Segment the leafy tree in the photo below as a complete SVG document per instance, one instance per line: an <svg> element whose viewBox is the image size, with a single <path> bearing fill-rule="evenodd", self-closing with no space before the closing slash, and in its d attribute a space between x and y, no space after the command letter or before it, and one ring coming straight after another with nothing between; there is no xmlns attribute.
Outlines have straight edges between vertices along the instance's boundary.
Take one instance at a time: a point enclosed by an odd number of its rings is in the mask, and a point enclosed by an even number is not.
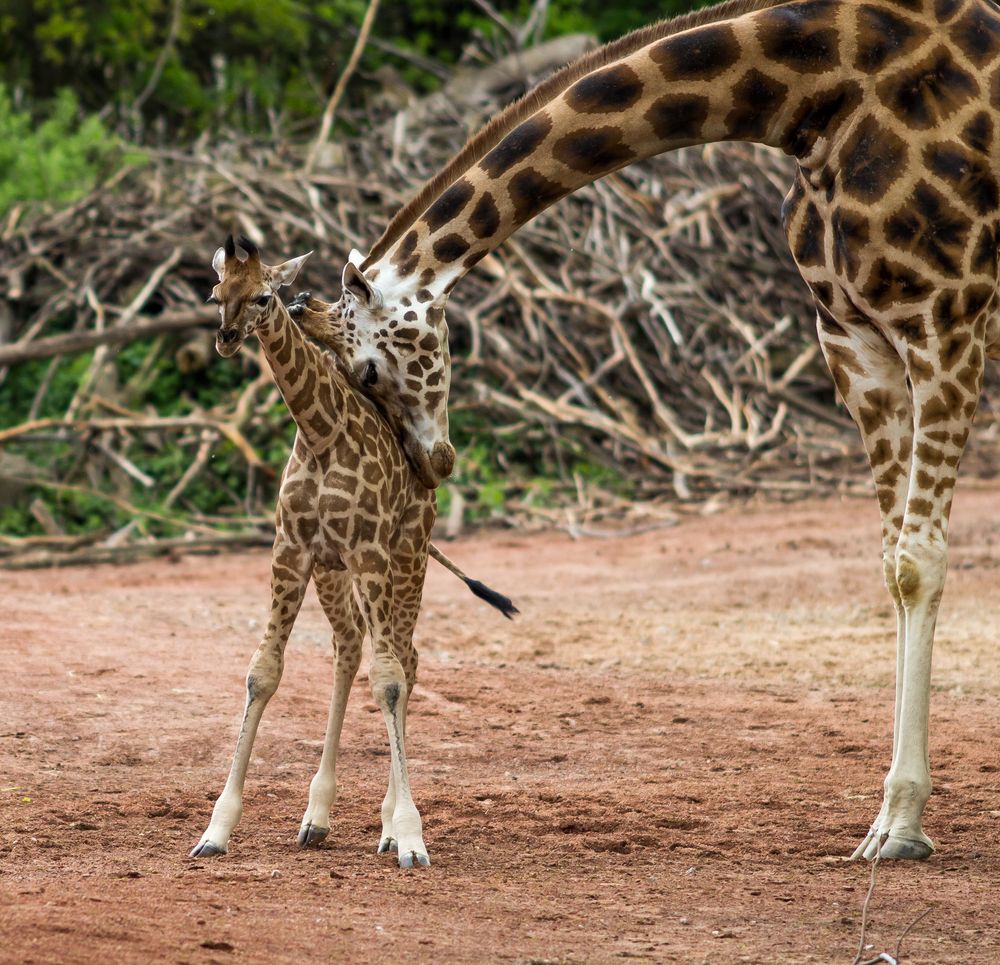
<svg viewBox="0 0 1000 965"><path fill-rule="evenodd" d="M110 111L131 136L148 136L151 125L162 136L198 133L213 122L261 130L278 116L289 122L317 116L350 49L367 0L40 0L9 0L0 11L0 77L25 105L51 101L63 87L72 87L85 111ZM497 34L497 25L468 0L411 0L382 4L374 33L381 42L367 49L359 81L387 60L400 69L409 84L427 89L437 80L391 51L414 52L447 64L456 61L472 36ZM548 14L547 35L589 30L605 41L638 26L698 4L699 0L632 0L622 5L591 0L554 0ZM515 23L529 15L530 0L510 0L496 6ZM133 109L142 94L141 117Z"/></svg>
<svg viewBox="0 0 1000 965"><path fill-rule="evenodd" d="M41 112L41 118L33 118L29 112L15 109L6 88L0 83L0 217L16 202L44 201L56 205L72 201L89 190L100 176L127 158L138 159L136 151L126 151L97 116L80 119L75 96L67 89L61 90L55 100Z"/></svg>

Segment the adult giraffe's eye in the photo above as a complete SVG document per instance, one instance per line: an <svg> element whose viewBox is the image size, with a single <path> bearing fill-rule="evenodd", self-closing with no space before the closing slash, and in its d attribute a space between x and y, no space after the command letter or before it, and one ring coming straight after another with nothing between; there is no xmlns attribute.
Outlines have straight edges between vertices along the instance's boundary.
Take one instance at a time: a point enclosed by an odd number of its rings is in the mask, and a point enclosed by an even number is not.
<svg viewBox="0 0 1000 965"><path fill-rule="evenodd" d="M261 307L266 307L270 301L271 297L272 297L270 293L266 293L261 295L254 299L254 304Z"/></svg>

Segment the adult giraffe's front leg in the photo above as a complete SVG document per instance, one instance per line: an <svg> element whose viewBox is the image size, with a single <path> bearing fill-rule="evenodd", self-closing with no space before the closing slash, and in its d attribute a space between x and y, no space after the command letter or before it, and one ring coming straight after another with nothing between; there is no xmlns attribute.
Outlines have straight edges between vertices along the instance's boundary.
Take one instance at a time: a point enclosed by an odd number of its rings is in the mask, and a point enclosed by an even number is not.
<svg viewBox="0 0 1000 965"><path fill-rule="evenodd" d="M912 341L907 351L906 371L911 384L914 419L914 441L903 521L895 552L895 579L903 614L904 643L897 692L893 761L884 784L884 805L866 838L855 852L855 857L925 859L935 847L922 828L922 813L931 792L929 753L929 717L932 650L937 615L947 569L948 521L959 467L980 396L984 362L982 326L964 328L957 325L950 334L929 338L919 349Z"/></svg>
<svg viewBox="0 0 1000 965"><path fill-rule="evenodd" d="M894 605L897 625L896 688L893 736L893 757L898 740L905 662L905 611L896 580L896 553L905 510L913 443L913 412L905 365L894 347L871 325L865 322L841 325L822 309L818 319L819 340L839 392L861 433L875 484L881 520L883 573L886 586ZM860 850L865 848L885 818L886 808L884 804Z"/></svg>
<svg viewBox="0 0 1000 965"><path fill-rule="evenodd" d="M214 807L209 826L191 853L195 857L205 857L227 853L230 835L241 818L243 789L254 740L264 709L277 688L282 675L284 649L308 585L312 563L310 555L299 547L276 543L272 556L272 600L269 622L263 638L250 662L246 680L246 706L233 760L225 786Z"/></svg>

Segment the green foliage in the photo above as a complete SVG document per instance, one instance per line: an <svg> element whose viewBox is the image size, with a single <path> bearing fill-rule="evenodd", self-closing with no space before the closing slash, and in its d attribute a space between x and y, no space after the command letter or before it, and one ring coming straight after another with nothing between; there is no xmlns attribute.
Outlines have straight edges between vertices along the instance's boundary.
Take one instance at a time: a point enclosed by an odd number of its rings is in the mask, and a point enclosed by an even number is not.
<svg viewBox="0 0 1000 965"><path fill-rule="evenodd" d="M353 44L368 0L181 0L99 0L10 0L0 6L0 218L15 202L40 201L55 205L71 202L117 166L141 159L128 151L113 129L139 139L186 137L237 126L253 131L316 120ZM453 415L452 436L460 453L455 476L439 493L442 516L448 512L452 490L462 492L470 521L501 518L512 501L544 508L562 503L580 484L627 496L628 485L600 452L587 452L579 443L559 442L554 461L552 439L536 428L508 435L469 411ZM500 40L502 30L469 0L408 0L406 4L383 2L374 31L384 45L369 44L349 96L361 104L377 67L389 63L418 91L433 88L439 79L384 46L447 64L456 62L473 37ZM139 434L122 454L157 483L151 490L113 478L83 480L84 439L53 435L45 439L15 441L4 448L46 480L70 480L106 493L127 492L146 532L176 534L171 524L141 514L162 512L160 501L189 467L198 439L156 441L152 434ZM249 378L240 363L216 360L198 374L182 375L167 352L147 365L151 345L137 341L115 354L115 372L126 405L178 416L224 404ZM0 532L35 536L42 528L27 507L41 497L67 533L113 531L132 517L114 498L33 484L0 502ZM584 31L606 40L696 4L698 0L634 0L616 5L590 0L551 0L545 36ZM207 468L190 484L175 511L216 514L233 509L247 489L248 468L242 454L230 443L219 443ZM274 475L256 477L256 509L272 505L277 482L294 438L294 425L281 402L246 429L248 439ZM0 387L0 426L24 422L52 364L47 360L15 366ZM38 417L62 417L92 361L91 353L61 359L51 376ZM526 19L531 0L503 0L494 6L515 24ZM47 335L72 326L74 317L50 319ZM175 9L182 11L175 33L171 28Z"/></svg>
<svg viewBox="0 0 1000 965"><path fill-rule="evenodd" d="M88 191L98 179L120 162L138 160L135 152L125 152L119 140L109 132L101 120L95 116L80 118L75 95L64 88L39 118L33 118L29 112L16 110L5 86L0 83L0 217L16 202L44 201L56 205L70 202Z"/></svg>
<svg viewBox="0 0 1000 965"><path fill-rule="evenodd" d="M624 498L634 496L632 485L609 460L604 461L571 440L559 439L557 459L551 462L552 437L520 425L515 432L504 432L476 411L458 411L452 414L450 433L457 450L456 469L447 484L438 489L439 516L446 517L451 507L453 489L458 490L465 500L465 519L471 523L502 520L514 502L522 507L549 508L575 501L579 486L595 489ZM462 378L484 378L483 374L463 372Z"/></svg>
<svg viewBox="0 0 1000 965"><path fill-rule="evenodd" d="M306 112L316 115L354 39L343 25L358 25L366 7L364 0L324 0L308 3L297 0L183 0L176 30L172 30L176 0L13 0L0 15L0 79L24 92L30 104L54 97L61 88L72 85L86 109L97 110L109 107L131 134L139 134L151 121L193 135L214 121L251 129L265 124L270 111L284 109L288 89L300 109L305 91L311 92ZM152 79L151 90L142 106L144 124L133 110L136 101Z"/></svg>
<svg viewBox="0 0 1000 965"><path fill-rule="evenodd" d="M176 30L172 30L176 0L9 0L0 11L0 79L32 106L54 99L62 88L72 87L86 112L107 109L133 135L143 135L153 121L171 131L194 135L213 122L262 131L278 116L286 121L317 117L348 55L368 3L360 0L182 0ZM445 64L456 62L473 37L498 38L502 30L469 0L410 0L406 3L382 3L373 33L399 51L415 53ZM606 41L637 27L701 4L701 0L630 0L625 4L609 4L595 0L553 0L546 24L546 36L585 30ZM391 64L411 86L425 90L437 85L437 78L383 47L368 44L354 88L362 91L379 65ZM530 0L509 0L495 5L514 24L529 15ZM138 115L133 105L152 79L152 88Z"/></svg>
<svg viewBox="0 0 1000 965"><path fill-rule="evenodd" d="M601 0L556 0L551 7L547 23L547 35L554 36L575 32L593 32L601 41L610 41L630 31L651 23L683 13L693 8L709 5L705 0L631 0L626 4L610 4Z"/></svg>

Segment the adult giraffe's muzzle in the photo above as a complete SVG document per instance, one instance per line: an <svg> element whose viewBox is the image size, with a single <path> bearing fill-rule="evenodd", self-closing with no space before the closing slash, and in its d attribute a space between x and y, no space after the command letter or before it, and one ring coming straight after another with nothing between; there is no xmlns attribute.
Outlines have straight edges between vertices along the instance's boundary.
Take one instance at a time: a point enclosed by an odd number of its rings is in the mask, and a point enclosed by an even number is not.
<svg viewBox="0 0 1000 965"><path fill-rule="evenodd" d="M404 430L402 441L404 451L414 471L423 485L430 489L434 489L453 472L456 455L453 446L448 442L439 441L428 447Z"/></svg>

